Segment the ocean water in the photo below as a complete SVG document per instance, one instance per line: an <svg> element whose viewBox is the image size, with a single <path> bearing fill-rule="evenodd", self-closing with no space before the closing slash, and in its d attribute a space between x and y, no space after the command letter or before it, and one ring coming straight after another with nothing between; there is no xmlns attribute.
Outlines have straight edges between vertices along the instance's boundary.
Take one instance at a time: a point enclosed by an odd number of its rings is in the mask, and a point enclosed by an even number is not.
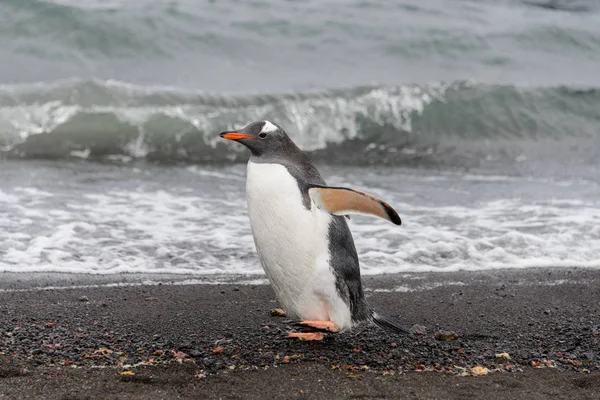
<svg viewBox="0 0 600 400"><path fill-rule="evenodd" d="M239 1L235 0L42 1L0 0L0 167L0 272L25 272L181 274L215 277L230 274L260 274L245 207L245 149L217 138L219 132L265 118L281 124L318 165L328 183L370 191L388 201L404 219L401 227L357 215L350 222L364 274L544 267L600 267L600 7L596 1L349 1Z"/></svg>

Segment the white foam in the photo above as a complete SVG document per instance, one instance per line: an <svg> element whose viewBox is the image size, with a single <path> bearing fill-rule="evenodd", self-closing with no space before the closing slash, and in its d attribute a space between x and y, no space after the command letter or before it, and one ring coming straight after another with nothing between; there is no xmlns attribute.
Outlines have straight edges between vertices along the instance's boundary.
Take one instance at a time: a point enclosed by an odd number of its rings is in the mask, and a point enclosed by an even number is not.
<svg viewBox="0 0 600 400"><path fill-rule="evenodd" d="M7 203L18 203L19 201L19 197L14 195L9 194L1 190L0 191L0 202Z"/></svg>
<svg viewBox="0 0 600 400"><path fill-rule="evenodd" d="M30 194L20 197L13 195L4 195L0 198L9 199L11 208L0 210L0 229L18 232L28 224L36 232L30 237L11 235L9 241L0 241L0 270L11 272L59 272L105 274L136 272L199 274L262 272L259 265L240 264L238 260L244 257L254 259L253 252L254 248L246 215L243 198L233 201L174 194L164 191L116 191L103 194L87 194L67 203L64 210L51 209L43 196L32 202ZM221 213L224 206L229 210L223 219L212 217ZM33 214L35 219L25 220L23 216Z"/></svg>
<svg viewBox="0 0 600 400"><path fill-rule="evenodd" d="M77 188L73 195L50 183L42 186L3 187L0 192L0 271L17 272L58 272L95 274L138 273L187 274L198 276L233 274L263 274L255 252L246 210L243 166L221 169L191 167L181 170L185 175L180 181L200 180L202 189L196 190L175 182L161 190L151 183L152 175L138 170L139 182L132 186L90 192ZM361 262L361 270L364 275L388 273L546 267L575 267L600 268L600 203L592 198L496 198L465 204L434 205L424 202L422 197L399 192L391 182L391 191L365 178L360 187L388 201L400 212L404 223L399 227L378 219L356 216L349 221ZM450 175L443 179L429 179L437 184L455 185ZM329 181L353 181L348 176L340 175ZM410 177L403 176L396 179L406 181ZM417 181L426 181L419 177L412 177Z"/></svg>
<svg viewBox="0 0 600 400"><path fill-rule="evenodd" d="M22 292L43 291L68 290L79 289L99 288L120 287L151 286L178 286L204 284L205 285L218 285L232 283L228 280L211 278L212 279L183 279L185 280L171 282L159 280L145 280L137 282L114 282L98 284L75 285L59 286L43 286L23 288L0 289L0 293ZM255 286L268 284L268 279L248 279L242 278L235 281L235 285L242 285Z"/></svg>
<svg viewBox="0 0 600 400"><path fill-rule="evenodd" d="M83 150L72 150L70 153L71 156L80 158L85 159L87 159L91 153L91 149L87 148Z"/></svg>
<svg viewBox="0 0 600 400"><path fill-rule="evenodd" d="M441 287L458 286L466 286L467 284L461 281L443 281L420 285L416 285L412 286L402 285L389 289L381 288L373 289L365 288L365 292L382 292L387 293L400 292L398 293L416 292L433 290ZM574 279L560 279L558 280L526 281L518 281L513 284L521 286L557 286L569 284L581 284L585 285L585 282Z"/></svg>
<svg viewBox="0 0 600 400"><path fill-rule="evenodd" d="M393 228L382 225L385 229L378 232L360 223L351 223L357 246L363 254L363 264L370 263L363 271L365 275L406 271L445 271L540 267L579 267L600 268L600 237L597 226L600 221L600 208L595 204L576 201L577 207L563 207L564 201L549 201L526 205L517 199L504 199L480 204L476 207L429 207L401 204L396 207L405 211L404 221L410 221L404 224L401 232L392 233Z"/></svg>
<svg viewBox="0 0 600 400"><path fill-rule="evenodd" d="M16 192L20 192L33 197L52 197L55 196L51 193L47 191L38 189L39 188L33 187L17 187L13 189Z"/></svg>
<svg viewBox="0 0 600 400"><path fill-rule="evenodd" d="M498 175L485 175L469 174L465 174L462 178L463 180L470 181L496 182L514 181L520 179L517 177L513 177Z"/></svg>
<svg viewBox="0 0 600 400"><path fill-rule="evenodd" d="M423 285L408 286L404 285L397 286L391 289L387 289L381 288L371 290L367 289L364 291L381 292L399 292L403 293L410 292L423 291L432 290L440 287L457 286L465 286L466 284L460 281L444 281L442 282L435 282Z"/></svg>

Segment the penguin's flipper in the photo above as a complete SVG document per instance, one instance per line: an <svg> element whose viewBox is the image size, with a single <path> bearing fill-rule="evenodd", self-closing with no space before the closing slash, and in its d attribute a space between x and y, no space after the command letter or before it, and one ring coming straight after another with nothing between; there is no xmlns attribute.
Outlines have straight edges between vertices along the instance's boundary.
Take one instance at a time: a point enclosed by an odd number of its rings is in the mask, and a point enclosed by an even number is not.
<svg viewBox="0 0 600 400"><path fill-rule="evenodd" d="M373 215L387 220L397 225L401 225L401 219L396 212L390 205L374 196L367 193L347 188L312 185L308 190L309 196L318 208L323 209L334 215L356 214Z"/></svg>

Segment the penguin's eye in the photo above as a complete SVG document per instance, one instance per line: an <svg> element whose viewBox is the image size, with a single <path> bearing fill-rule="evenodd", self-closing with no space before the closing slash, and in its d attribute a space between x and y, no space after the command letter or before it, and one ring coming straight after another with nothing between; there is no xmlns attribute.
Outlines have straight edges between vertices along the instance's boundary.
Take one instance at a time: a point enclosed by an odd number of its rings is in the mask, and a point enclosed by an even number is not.
<svg viewBox="0 0 600 400"><path fill-rule="evenodd" d="M263 139L267 137L267 133L261 132L259 135L258 134L259 138Z"/></svg>

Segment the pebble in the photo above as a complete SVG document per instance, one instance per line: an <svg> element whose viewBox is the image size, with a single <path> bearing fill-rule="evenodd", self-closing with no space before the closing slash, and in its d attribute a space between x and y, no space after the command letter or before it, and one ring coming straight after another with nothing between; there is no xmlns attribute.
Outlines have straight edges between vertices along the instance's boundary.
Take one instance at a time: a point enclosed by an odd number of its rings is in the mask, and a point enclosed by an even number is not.
<svg viewBox="0 0 600 400"><path fill-rule="evenodd" d="M84 302L89 302L89 298L87 296L83 296L81 297L80 297L79 301Z"/></svg>
<svg viewBox="0 0 600 400"><path fill-rule="evenodd" d="M458 335L453 331L443 331L441 330L435 333L435 338L438 340L445 341L449 341L458 339Z"/></svg>
<svg viewBox="0 0 600 400"><path fill-rule="evenodd" d="M202 363L205 367L209 367L213 365L214 363L214 359L210 358L204 358L202 359Z"/></svg>
<svg viewBox="0 0 600 400"><path fill-rule="evenodd" d="M426 333L426 327L422 325L416 324L409 329L410 334L423 335Z"/></svg>
<svg viewBox="0 0 600 400"><path fill-rule="evenodd" d="M284 310L280 308L270 309L270 314L271 316L284 317L286 316L286 314Z"/></svg>

